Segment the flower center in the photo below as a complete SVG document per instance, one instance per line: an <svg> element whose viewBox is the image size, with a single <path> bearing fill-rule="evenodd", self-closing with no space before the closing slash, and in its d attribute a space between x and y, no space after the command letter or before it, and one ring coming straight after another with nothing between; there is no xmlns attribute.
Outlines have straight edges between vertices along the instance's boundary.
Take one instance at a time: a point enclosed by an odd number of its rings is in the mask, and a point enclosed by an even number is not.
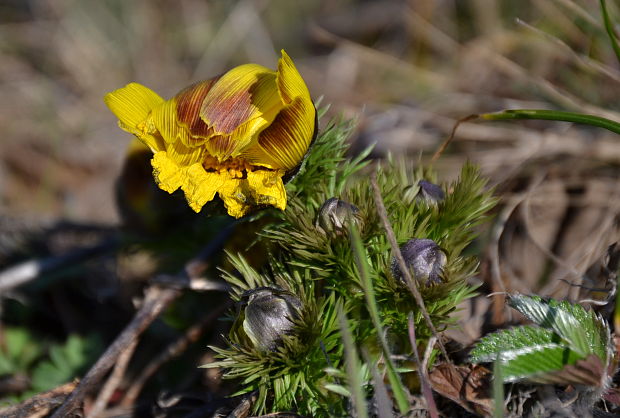
<svg viewBox="0 0 620 418"><path fill-rule="evenodd" d="M247 172L256 169L250 163L240 158L234 158L232 157L220 162L214 157L209 155L205 157L202 165L206 172L217 172L220 174L229 176L230 178L241 179L247 178Z"/></svg>

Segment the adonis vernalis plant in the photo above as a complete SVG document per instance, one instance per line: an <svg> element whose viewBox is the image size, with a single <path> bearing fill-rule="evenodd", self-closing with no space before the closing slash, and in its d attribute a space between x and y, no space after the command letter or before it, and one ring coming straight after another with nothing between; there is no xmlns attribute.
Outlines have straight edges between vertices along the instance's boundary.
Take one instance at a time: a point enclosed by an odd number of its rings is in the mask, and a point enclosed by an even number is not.
<svg viewBox="0 0 620 418"><path fill-rule="evenodd" d="M138 137L153 153L153 174L160 188L171 193L181 188L190 206L197 212L218 193L229 214L237 219L260 208L271 210L273 221L261 233L258 241L274 249L266 266L254 265L237 253L228 254L234 270L222 272L238 305L230 317L232 324L225 348L214 347L218 361L204 366L223 368L225 377L239 379L239 394L257 391L254 413L290 410L314 416L347 416L353 392L371 398L379 382L370 375L387 373L400 413L408 412L407 392L419 390L411 351L425 348L432 332L394 260L395 256L379 217L368 175L374 175L400 250L421 293L428 316L439 332L452 324L451 314L459 303L473 295L476 289L466 282L477 271L477 258L463 254L495 202L475 166L466 163L456 181L440 184L432 170L402 159L393 159L371 166L366 158L371 149L352 159L346 157L347 139L354 126L351 122L330 122L316 139L318 118L305 83L284 51L276 72L251 64L238 67L219 77L193 85L166 102L144 86L134 83L106 95L106 103L119 118L120 127ZM356 368L347 360L357 348L366 355ZM412 348L408 332L411 317L416 330L417 346ZM342 335L351 337L348 351L343 349ZM249 216L240 222L253 222Z"/></svg>

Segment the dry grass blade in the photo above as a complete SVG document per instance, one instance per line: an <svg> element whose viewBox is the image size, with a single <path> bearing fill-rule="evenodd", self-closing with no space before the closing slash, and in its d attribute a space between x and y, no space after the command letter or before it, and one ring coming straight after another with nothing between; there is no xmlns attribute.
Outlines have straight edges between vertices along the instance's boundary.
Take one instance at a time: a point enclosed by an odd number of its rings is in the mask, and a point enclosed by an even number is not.
<svg viewBox="0 0 620 418"><path fill-rule="evenodd" d="M0 272L0 293L8 291L16 287L38 278L43 274L48 273L61 268L71 266L95 257L112 252L118 247L118 239L113 237L91 247L81 248L69 253L54 257L49 257L27 261L8 268Z"/></svg>
<svg viewBox="0 0 620 418"><path fill-rule="evenodd" d="M420 359L417 347L417 342L415 332L415 328L413 316L413 312L410 312L408 316L408 329L410 341L412 346L412 350L415 362L418 366L418 372L423 395L428 405L429 413L432 418L438 418L439 414L433 396L426 369Z"/></svg>
<svg viewBox="0 0 620 418"><path fill-rule="evenodd" d="M132 344L139 336L162 312L170 303L180 296L181 293L177 290L171 289L162 289L158 287L149 287L146 292L146 296L142 307L136 314L132 320L115 341L108 348L95 364L84 377L80 383L61 407L54 413L53 418L61 418L72 415L75 410L79 408L85 395L97 385L106 373L110 370L127 347Z"/></svg>
<svg viewBox="0 0 620 418"><path fill-rule="evenodd" d="M517 19L517 23L541 37L542 39L547 41L558 47L576 62L580 66L585 69L605 75L615 82L620 82L620 72L616 69L582 54L579 54L565 42L557 37L550 34L520 19Z"/></svg>
<svg viewBox="0 0 620 418"><path fill-rule="evenodd" d="M564 6L566 9L571 11L577 17L585 20L591 25L595 27L601 27L600 23L589 13L574 1L570 0L554 0L558 3Z"/></svg>
<svg viewBox="0 0 620 418"><path fill-rule="evenodd" d="M120 384L137 345L139 341L136 339L120 354L112 373L99 393L95 402L87 415L87 418L95 418L99 417L106 407L112 395Z"/></svg>
<svg viewBox="0 0 620 418"><path fill-rule="evenodd" d="M169 305L180 296L182 292L175 288L162 288L152 284L146 291L145 299L141 308L134 316L132 320L86 374L78 386L64 404L54 413L53 418L61 418L67 416L79 407L86 393L98 384L103 377L113 366L120 356ZM218 251L229 236L233 228L234 223L222 229L216 237L194 258L188 262L182 272L177 275L181 282L188 280L188 276L199 275L203 273L207 266L206 262Z"/></svg>
<svg viewBox="0 0 620 418"><path fill-rule="evenodd" d="M353 336L350 330L347 318L341 307L338 311L338 321L345 353L345 367L348 383L350 393L351 405L356 416L360 418L368 418L368 407L366 401L360 372L361 368L356 348L354 342Z"/></svg>
<svg viewBox="0 0 620 418"><path fill-rule="evenodd" d="M441 351L447 361L450 362L447 352L441 341L439 340L437 331L431 320L427 310L426 310L424 302L415 282L412 277L401 253L394 233L388 218L376 177L376 173L371 174L371 184L374 192L374 196L377 212L381 220L391 247L400 269L411 292L414 297L427 324L433 335L438 338L437 340Z"/></svg>
<svg viewBox="0 0 620 418"><path fill-rule="evenodd" d="M376 409L378 418L389 418L393 417L393 405L390 399L385 382L385 376L380 373L376 364L372 359L366 348L362 347L361 352L365 362L368 364L373 378L374 398L376 405Z"/></svg>
<svg viewBox="0 0 620 418"><path fill-rule="evenodd" d="M535 85L551 99L557 102L563 107L572 111L596 115L613 120L620 120L618 112L594 105L567 91L566 90L556 86L548 80L542 77L534 75L526 69L514 61L500 54L492 49L484 42L476 42L469 45L469 50L467 53L472 56L476 56L481 60L488 63L512 79L516 79L526 83Z"/></svg>
<svg viewBox="0 0 620 418"><path fill-rule="evenodd" d="M452 129L448 138L444 141L433 155L431 159L431 163L436 162L438 158L442 155L445 150L454 138L456 131L461 124L469 121L477 119L480 115L473 114L457 120Z"/></svg>
<svg viewBox="0 0 620 418"><path fill-rule="evenodd" d="M206 315L203 319L191 327L177 340L172 343L146 366L138 377L127 390L119 405L128 407L134 404L143 387L149 378L153 376L161 366L171 359L177 356L186 349L189 345L197 340L204 332L208 325L212 324L224 311L230 307L230 303L227 303Z"/></svg>
<svg viewBox="0 0 620 418"><path fill-rule="evenodd" d="M5 417L40 417L47 416L54 408L63 403L69 394L75 389L78 382L74 381L37 395L19 404L0 409L0 416Z"/></svg>

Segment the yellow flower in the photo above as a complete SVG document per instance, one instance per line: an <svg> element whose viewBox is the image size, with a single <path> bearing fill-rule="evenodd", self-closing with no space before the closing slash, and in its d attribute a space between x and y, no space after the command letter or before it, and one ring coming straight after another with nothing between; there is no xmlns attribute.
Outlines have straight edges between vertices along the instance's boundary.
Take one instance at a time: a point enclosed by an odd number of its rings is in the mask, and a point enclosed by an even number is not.
<svg viewBox="0 0 620 418"><path fill-rule="evenodd" d="M276 72L255 64L241 65L218 77L197 83L185 89L166 102L153 91L134 82L105 96L105 103L119 119L119 127L141 139L154 153L151 161L155 179L161 189L172 193L181 187L191 208L197 212L218 193L230 215L239 218L256 206L270 205L284 210L286 206L286 194L282 178L298 168L316 133L316 111L305 83L288 55L283 51Z"/></svg>

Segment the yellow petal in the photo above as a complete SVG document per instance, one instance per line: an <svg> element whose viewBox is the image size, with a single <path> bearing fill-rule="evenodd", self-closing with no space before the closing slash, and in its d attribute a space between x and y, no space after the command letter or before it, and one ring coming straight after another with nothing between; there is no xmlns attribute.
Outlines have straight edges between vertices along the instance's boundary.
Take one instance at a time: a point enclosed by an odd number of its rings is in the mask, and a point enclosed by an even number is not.
<svg viewBox="0 0 620 418"><path fill-rule="evenodd" d="M155 179L161 189L171 193L181 188L189 205L195 212L199 212L206 203L214 199L215 194L218 193L231 217L240 218L257 206L271 205L284 211L286 204L286 193L281 178L284 172L280 171L265 170L247 171L247 178L232 178L227 169L215 172L206 172L201 163L196 163L189 166L180 166L163 152L156 152L153 157L152 162Z"/></svg>
<svg viewBox="0 0 620 418"><path fill-rule="evenodd" d="M297 70L292 60L284 50L281 50L281 57L278 63L277 80L278 87L282 100L286 104L290 104L295 98L300 97L308 101L311 101L310 94L306 85L303 79Z"/></svg>
<svg viewBox="0 0 620 418"><path fill-rule="evenodd" d="M155 153L151 161L153 168L153 174L159 187L163 190L172 193L181 187L185 182L187 175L187 168L180 168L174 161L167 157L166 152L161 151Z"/></svg>
<svg viewBox="0 0 620 418"><path fill-rule="evenodd" d="M190 126L193 126L193 122L189 125L185 122L181 121L178 116L177 100L176 97L165 102L153 111L152 116L153 124L160 133L164 140L167 144L180 142L186 147L199 147L205 142L210 135L205 123L198 118L199 123L203 125L204 129L196 129L196 135L192 135L190 131ZM192 115L189 113L184 113L183 116L188 117ZM202 136L199 134L205 134Z"/></svg>
<svg viewBox="0 0 620 418"><path fill-rule="evenodd" d="M172 99L168 105L170 106L168 117L170 121L175 121L176 127L182 129L171 135L171 139L177 140L181 139L186 146L196 146L202 144L208 138L214 134L214 129L205 122L200 116L200 111L205 98L219 77L205 81L199 82L183 90Z"/></svg>
<svg viewBox="0 0 620 418"><path fill-rule="evenodd" d="M194 164L188 168L187 177L182 187L186 198L190 206L195 212L199 212L205 204L213 199L217 191L224 185L226 178L218 173L210 172L205 171L201 164Z"/></svg>
<svg viewBox="0 0 620 418"><path fill-rule="evenodd" d="M131 83L123 87L107 94L104 98L106 104L110 109L119 119L119 126L126 131L135 135L154 151L163 151L163 145L161 139L149 118L150 113L164 102L162 98L150 89L137 83Z"/></svg>
<svg viewBox="0 0 620 418"><path fill-rule="evenodd" d="M229 215L239 219L258 206L270 205L282 210L286 208L286 193L282 179L283 172L267 170L257 170L255 171L247 171L247 179L234 179L229 177L225 178L225 182L218 191L219 196L223 201Z"/></svg>
<svg viewBox="0 0 620 418"><path fill-rule="evenodd" d="M275 82L276 77L274 72L264 67L254 64L245 64L237 67L229 71L222 76L207 94L202 104L200 115L205 122L214 128L218 134L230 134L238 127L250 119L259 115L263 110L278 101L277 92Z"/></svg>
<svg viewBox="0 0 620 418"><path fill-rule="evenodd" d="M255 165L264 166L269 168L290 170L298 166L307 152L314 135L316 111L313 103L298 96L292 103L281 111L270 126L260 133L257 143L251 146L242 153L242 158Z"/></svg>
<svg viewBox="0 0 620 418"><path fill-rule="evenodd" d="M184 145L182 141L178 140L175 142L166 144L167 156L180 166L189 166L195 163L201 162L204 160L205 150L203 147L188 147Z"/></svg>
<svg viewBox="0 0 620 418"><path fill-rule="evenodd" d="M200 82L182 91L167 102L146 87L133 83L106 96L106 103L119 118L121 127L135 135L148 145L154 153L152 161L153 174L160 188L171 193L181 188L190 206L197 212L218 193L231 216L242 217L257 206L271 205L280 209L286 207L286 195L281 176L298 166L306 153L315 133L315 110L306 85L288 55L283 50L277 72L255 64L242 65L212 80Z"/></svg>
<svg viewBox="0 0 620 418"><path fill-rule="evenodd" d="M248 64L234 68L222 76L214 85L204 99L200 114L203 120L212 127L216 135L212 140L205 142L210 154L216 157L221 161L231 156L237 156L246 147L256 139L259 132L271 123L283 105L276 84L276 76L274 72L256 64Z"/></svg>
<svg viewBox="0 0 620 418"><path fill-rule="evenodd" d="M247 181L240 179L227 178L224 184L218 193L224 204L229 215L238 218L243 216L253 207L250 200L251 194L247 186Z"/></svg>
<svg viewBox="0 0 620 418"><path fill-rule="evenodd" d="M282 179L284 173L281 171L264 170L258 170L248 171L247 176L247 182L255 204L260 205L270 205L282 210L286 207L287 198L286 193Z"/></svg>

